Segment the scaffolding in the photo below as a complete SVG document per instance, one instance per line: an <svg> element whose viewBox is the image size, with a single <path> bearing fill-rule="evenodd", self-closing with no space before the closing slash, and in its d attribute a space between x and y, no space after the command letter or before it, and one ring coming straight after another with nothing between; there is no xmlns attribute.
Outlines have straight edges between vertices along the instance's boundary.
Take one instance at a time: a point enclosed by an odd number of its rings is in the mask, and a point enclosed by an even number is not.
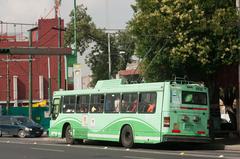
<svg viewBox="0 0 240 159"><path fill-rule="evenodd" d="M27 30L29 30L31 28L36 26L36 24L21 23L5 22L4 22L0 20L0 42L11 42L24 41L28 41L28 37Z"/></svg>

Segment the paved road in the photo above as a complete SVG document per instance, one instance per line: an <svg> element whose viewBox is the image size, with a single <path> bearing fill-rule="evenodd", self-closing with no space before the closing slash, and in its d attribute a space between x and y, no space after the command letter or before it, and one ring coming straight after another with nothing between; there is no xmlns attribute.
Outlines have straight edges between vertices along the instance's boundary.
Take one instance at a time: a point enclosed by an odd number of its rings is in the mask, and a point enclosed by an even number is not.
<svg viewBox="0 0 240 159"><path fill-rule="evenodd" d="M208 150L200 148L195 147L195 149L187 149L184 147L180 150L167 150L167 148L175 147L174 149L180 148L176 145L164 145L162 148L161 145L156 147L150 146L146 146L140 145L133 149L126 149L116 144L107 143L103 142L95 142L90 144L76 145L67 145L63 143L63 140L56 140L34 139L2 138L0 138L0 158L3 159L11 158L12 159L78 159L82 158L87 159L116 159L159 159L157 158L166 159L214 159L218 158L229 159L239 159L240 152L236 151L216 150Z"/></svg>

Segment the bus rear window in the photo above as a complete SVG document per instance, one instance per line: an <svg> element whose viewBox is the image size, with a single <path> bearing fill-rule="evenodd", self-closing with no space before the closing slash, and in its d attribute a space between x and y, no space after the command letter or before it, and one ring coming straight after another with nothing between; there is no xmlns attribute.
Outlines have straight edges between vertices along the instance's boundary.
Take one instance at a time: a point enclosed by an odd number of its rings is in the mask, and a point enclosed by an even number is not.
<svg viewBox="0 0 240 159"><path fill-rule="evenodd" d="M187 104L202 105L207 105L207 94L202 92L194 92L186 91L182 91L182 104Z"/></svg>

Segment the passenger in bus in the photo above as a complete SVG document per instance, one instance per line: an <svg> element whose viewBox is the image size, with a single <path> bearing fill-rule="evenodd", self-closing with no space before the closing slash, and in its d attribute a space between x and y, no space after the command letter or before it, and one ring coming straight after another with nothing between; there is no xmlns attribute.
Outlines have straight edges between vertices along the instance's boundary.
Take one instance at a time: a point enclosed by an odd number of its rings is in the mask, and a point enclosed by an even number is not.
<svg viewBox="0 0 240 159"><path fill-rule="evenodd" d="M131 106L130 111L131 112L136 112L137 107L138 103L138 99L135 99Z"/></svg>
<svg viewBox="0 0 240 159"><path fill-rule="evenodd" d="M80 112L83 113L84 111L84 107L82 105L80 108Z"/></svg>
<svg viewBox="0 0 240 159"><path fill-rule="evenodd" d="M154 103L150 104L149 103L147 110L148 113L151 113L155 111L156 104Z"/></svg>
<svg viewBox="0 0 240 159"><path fill-rule="evenodd" d="M117 97L114 102L114 104L115 112L119 112L120 102L120 97Z"/></svg>
<svg viewBox="0 0 240 159"><path fill-rule="evenodd" d="M107 112L111 112L111 101L110 100L106 100L105 105L105 111Z"/></svg>
<svg viewBox="0 0 240 159"><path fill-rule="evenodd" d="M128 102L127 102L123 99L122 98L121 107L121 112L126 112L128 109Z"/></svg>
<svg viewBox="0 0 240 159"><path fill-rule="evenodd" d="M97 109L93 106L92 105L91 112L96 112Z"/></svg>

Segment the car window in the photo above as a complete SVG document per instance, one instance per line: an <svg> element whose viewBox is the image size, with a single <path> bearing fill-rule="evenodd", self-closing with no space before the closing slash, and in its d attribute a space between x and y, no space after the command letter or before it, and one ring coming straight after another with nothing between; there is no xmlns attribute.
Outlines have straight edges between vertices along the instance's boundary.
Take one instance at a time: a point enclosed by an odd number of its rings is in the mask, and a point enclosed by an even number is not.
<svg viewBox="0 0 240 159"><path fill-rule="evenodd" d="M35 123L31 120L27 118L21 117L20 117L16 118L16 119L19 124L32 124Z"/></svg>

